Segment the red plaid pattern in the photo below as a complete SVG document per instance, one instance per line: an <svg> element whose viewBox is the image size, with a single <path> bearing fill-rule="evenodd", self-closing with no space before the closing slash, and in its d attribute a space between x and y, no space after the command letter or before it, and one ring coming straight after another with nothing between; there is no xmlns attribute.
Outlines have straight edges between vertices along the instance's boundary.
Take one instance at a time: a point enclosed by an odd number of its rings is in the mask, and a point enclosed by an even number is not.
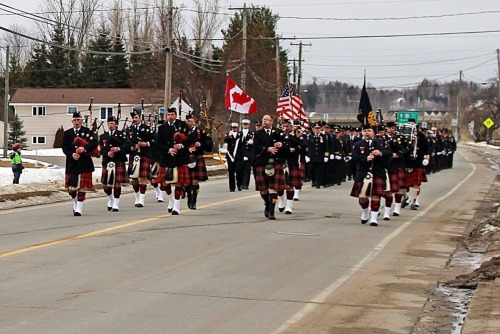
<svg viewBox="0 0 500 334"><path fill-rule="evenodd" d="M386 180L380 177L374 177L371 187L372 187L371 195L377 195L381 196L384 195L386 186ZM359 195L363 185L363 181L359 181L354 183L351 191L350 196L355 197L359 197Z"/></svg>
<svg viewBox="0 0 500 334"><path fill-rule="evenodd" d="M186 185L190 185L190 181L188 168L187 165L182 165L177 167L178 180L177 180L176 184ZM158 183L162 183L165 182L166 176L166 167L160 167L157 179L156 179Z"/></svg>
<svg viewBox="0 0 500 334"><path fill-rule="evenodd" d="M301 174L302 172L299 167L289 167L291 166L288 167L289 171L289 184L288 184L290 187L299 188L303 186L302 178Z"/></svg>
<svg viewBox="0 0 500 334"><path fill-rule="evenodd" d="M410 171L406 169L406 187L420 186L422 182L427 182L427 178L425 173L425 169L423 167L419 167L417 168L413 168L410 173Z"/></svg>
<svg viewBox="0 0 500 334"><path fill-rule="evenodd" d="M92 172L84 172L80 174L80 180L79 189L92 189L94 188L92 180ZM68 181L71 175L71 174L66 173L65 176L65 188L68 188Z"/></svg>
<svg viewBox="0 0 500 334"><path fill-rule="evenodd" d="M115 182L118 183L127 183L129 182L129 178L127 172L126 165L125 167L125 162L115 162L116 166L115 167ZM107 170L107 166L105 164L102 168L101 183L105 185L106 183L106 178L105 180Z"/></svg>
<svg viewBox="0 0 500 334"><path fill-rule="evenodd" d="M300 176L302 180L305 179L306 175L306 164L305 162L301 162L300 165Z"/></svg>
<svg viewBox="0 0 500 334"><path fill-rule="evenodd" d="M208 175L206 166L205 161L202 155L198 155L197 157L196 155L196 166L193 168L188 168L191 181L192 180L204 181L208 180Z"/></svg>
<svg viewBox="0 0 500 334"><path fill-rule="evenodd" d="M277 162L274 167L275 168L275 172L273 176L269 177L265 175L265 166L257 166L255 172L255 183L257 191L267 191L271 189L278 191L285 190L289 187L286 183L283 165Z"/></svg>
<svg viewBox="0 0 500 334"><path fill-rule="evenodd" d="M399 167L397 169L397 176L398 188L406 188L406 175L405 168ZM391 186L392 188L392 185Z"/></svg>
<svg viewBox="0 0 500 334"><path fill-rule="evenodd" d="M141 157L140 162L139 178L145 178L150 179L151 177L151 159L147 157ZM129 169L132 167L133 163L133 158L129 158Z"/></svg>
<svg viewBox="0 0 500 334"><path fill-rule="evenodd" d="M389 176L390 186L391 192L397 192L399 189L399 184L398 175L397 173L391 174L389 172Z"/></svg>

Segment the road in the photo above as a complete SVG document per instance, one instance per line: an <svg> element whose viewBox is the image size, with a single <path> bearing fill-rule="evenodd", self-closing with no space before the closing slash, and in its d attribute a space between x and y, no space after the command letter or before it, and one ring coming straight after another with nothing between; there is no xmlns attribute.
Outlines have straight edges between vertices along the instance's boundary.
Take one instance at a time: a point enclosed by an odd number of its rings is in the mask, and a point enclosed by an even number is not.
<svg viewBox="0 0 500 334"><path fill-rule="evenodd" d="M497 173L483 157L464 147L456 156L454 168L431 176L422 193L419 211L403 210L403 215L374 227L359 224L360 210L355 199L348 196L352 183L321 190L305 187L291 216L279 213L276 222L263 218L261 199L255 191L230 193L225 179L203 183L197 211L183 210L180 216L167 215L165 204L153 202L154 192L148 191L145 209L134 208L131 194L123 196L119 213L107 212L105 198L85 201L84 217L73 217L71 202L67 202L0 212L0 333L325 333L386 333L390 331L407 333L418 316L430 285L443 278L442 268L474 208L484 195Z"/></svg>

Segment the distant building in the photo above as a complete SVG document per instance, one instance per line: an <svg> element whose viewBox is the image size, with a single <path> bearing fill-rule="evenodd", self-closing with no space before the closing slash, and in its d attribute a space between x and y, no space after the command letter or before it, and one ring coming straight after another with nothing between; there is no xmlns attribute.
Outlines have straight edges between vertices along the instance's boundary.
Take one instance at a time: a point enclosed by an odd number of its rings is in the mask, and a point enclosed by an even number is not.
<svg viewBox="0 0 500 334"><path fill-rule="evenodd" d="M118 103L121 103L122 114L119 127L121 128L126 118L130 123L130 113L134 106L140 106L142 97L144 101L146 120L149 113L154 113L159 107L163 107L164 91L152 89L104 89L100 88L90 89L72 88L54 89L18 88L11 99L10 105L14 107L16 113L23 122L23 127L26 132L25 136L31 149L44 149L53 147L56 132L61 126L65 129L71 128L71 116L77 110L86 118L89 114L88 108L92 97L93 98L92 119L87 122L89 127L97 118L97 123L105 122L110 115L118 116ZM101 127L100 134L104 131Z"/></svg>

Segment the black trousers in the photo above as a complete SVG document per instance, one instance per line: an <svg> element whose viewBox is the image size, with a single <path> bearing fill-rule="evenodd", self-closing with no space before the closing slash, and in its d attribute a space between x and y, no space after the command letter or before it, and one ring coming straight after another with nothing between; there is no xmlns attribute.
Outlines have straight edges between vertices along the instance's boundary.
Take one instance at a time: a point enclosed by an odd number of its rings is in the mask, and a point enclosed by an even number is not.
<svg viewBox="0 0 500 334"><path fill-rule="evenodd" d="M227 160L228 164L229 180L229 187L230 191L234 191L236 188L241 189L243 180L243 164L240 162L233 162L229 160Z"/></svg>

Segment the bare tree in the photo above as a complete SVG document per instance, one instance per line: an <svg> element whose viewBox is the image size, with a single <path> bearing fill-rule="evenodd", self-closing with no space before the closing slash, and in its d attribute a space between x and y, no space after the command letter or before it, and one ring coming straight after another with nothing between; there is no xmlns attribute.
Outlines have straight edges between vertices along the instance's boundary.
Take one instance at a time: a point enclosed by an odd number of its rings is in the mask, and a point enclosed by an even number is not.
<svg viewBox="0 0 500 334"><path fill-rule="evenodd" d="M50 35L53 31L55 26L59 25L63 27L65 32L65 39L67 43L72 40L76 47L81 48L85 45L89 37L89 33L94 29L94 16L98 7L98 0L44 0L40 6L40 10L45 16L36 21L39 35L46 40L50 40Z"/></svg>
<svg viewBox="0 0 500 334"><path fill-rule="evenodd" d="M27 28L16 24L14 24L9 27L9 29L17 33L16 34L6 33L4 35L2 46L10 46L10 51L9 51L11 59L15 59L20 67L24 67L24 66L29 58L32 47L33 42L32 41L18 35L18 34L29 35L29 32ZM4 53L0 53L0 67L3 73L5 69Z"/></svg>
<svg viewBox="0 0 500 334"><path fill-rule="evenodd" d="M203 2L200 0L194 0L195 6L197 11L193 19L192 26L192 33L194 38L195 48L202 56L207 56L211 54L212 39L219 31L222 25L223 21L217 14L220 9L220 0L207 1Z"/></svg>

